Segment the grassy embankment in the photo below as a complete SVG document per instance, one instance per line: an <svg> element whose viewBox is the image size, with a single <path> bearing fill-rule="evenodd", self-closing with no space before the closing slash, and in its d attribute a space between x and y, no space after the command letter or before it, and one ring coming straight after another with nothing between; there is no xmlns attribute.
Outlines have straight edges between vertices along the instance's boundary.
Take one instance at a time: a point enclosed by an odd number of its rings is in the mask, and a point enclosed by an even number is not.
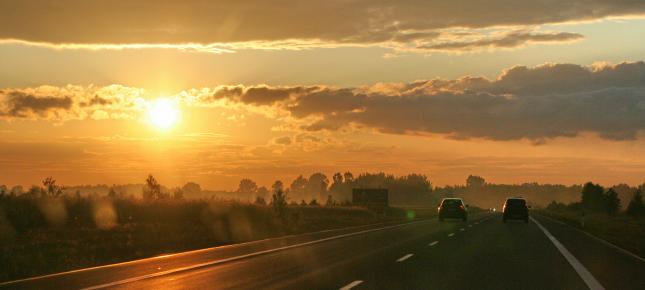
<svg viewBox="0 0 645 290"><path fill-rule="evenodd" d="M556 219L576 228L580 229L634 253L641 257L645 257L645 218L634 218L623 214L619 214L614 216L598 213L586 214L584 218L584 227L582 224L582 211L569 209L538 209L536 213Z"/></svg>
<svg viewBox="0 0 645 290"><path fill-rule="evenodd" d="M8 280L118 262L195 249L294 234L395 220L432 215L433 211L410 213L400 209L391 209L380 215L362 208L352 207L289 206L279 215L272 207L218 200L176 200L170 199L147 201L132 199L87 198L66 197L53 199L0 196L0 281Z"/></svg>

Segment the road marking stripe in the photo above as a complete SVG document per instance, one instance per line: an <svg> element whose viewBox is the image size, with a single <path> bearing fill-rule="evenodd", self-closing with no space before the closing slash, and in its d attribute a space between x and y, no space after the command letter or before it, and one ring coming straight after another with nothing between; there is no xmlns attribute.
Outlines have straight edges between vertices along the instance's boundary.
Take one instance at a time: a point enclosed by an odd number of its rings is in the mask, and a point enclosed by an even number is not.
<svg viewBox="0 0 645 290"><path fill-rule="evenodd" d="M597 237L590 233L560 221L544 215L540 215L540 216L549 220L555 223L565 226L582 233L608 246L613 248L622 253L635 259L645 262L645 258L643 258L633 253L614 244L601 238Z"/></svg>
<svg viewBox="0 0 645 290"><path fill-rule="evenodd" d="M301 247L316 244L332 240L378 231L400 227L429 221L431 220L421 220L423 221L418 221L401 224L379 228L344 234L307 242L287 246L261 251L251 253L233 257L201 263L189 266L149 274L98 285L84 288L80 290L90 290L106 288L138 281L142 280L175 273L224 263L243 259L262 255L299 247Z"/></svg>
<svg viewBox="0 0 645 290"><path fill-rule="evenodd" d="M595 278L563 245L545 228L536 220L532 217L529 218L539 227L565 258L591 290L603 290L605 289Z"/></svg>
<svg viewBox="0 0 645 290"><path fill-rule="evenodd" d="M427 245L429 246L433 246L437 244L438 242L439 241L434 241L429 244Z"/></svg>
<svg viewBox="0 0 645 290"><path fill-rule="evenodd" d="M233 244L224 245L176 253L151 257L117 263L91 267L73 270L38 276L4 282L0 282L0 286L4 286L24 282L60 276L82 272L115 267L132 264L141 263L147 261L183 256L208 251L238 247L261 243L275 240L286 239L299 236L309 236L324 233L338 231L343 231L360 228L387 224L392 222L383 222L381 223L371 224L324 230L307 233L286 235L280 237L268 238L257 240ZM417 221L412 223L427 221L432 220L430 219Z"/></svg>
<svg viewBox="0 0 645 290"><path fill-rule="evenodd" d="M447 236L450 237L454 236L454 233L451 233Z"/></svg>
<svg viewBox="0 0 645 290"><path fill-rule="evenodd" d="M356 280L352 282L339 289L340 290L348 290L359 285L360 284L364 282L361 280Z"/></svg>
<svg viewBox="0 0 645 290"><path fill-rule="evenodd" d="M402 262L408 259L414 255L412 254L408 254L396 260L396 262Z"/></svg>
<svg viewBox="0 0 645 290"><path fill-rule="evenodd" d="M460 231L465 231L465 229L464 228L460 228Z"/></svg>
<svg viewBox="0 0 645 290"><path fill-rule="evenodd" d="M468 225L468 227L472 227L472 225Z"/></svg>

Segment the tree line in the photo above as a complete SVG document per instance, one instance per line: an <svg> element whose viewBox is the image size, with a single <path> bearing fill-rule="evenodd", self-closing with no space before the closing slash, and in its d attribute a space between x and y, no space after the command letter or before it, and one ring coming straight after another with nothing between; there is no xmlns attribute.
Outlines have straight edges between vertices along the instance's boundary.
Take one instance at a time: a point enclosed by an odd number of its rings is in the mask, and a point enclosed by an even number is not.
<svg viewBox="0 0 645 290"><path fill-rule="evenodd" d="M623 208L623 202L619 196L619 191L626 190L626 185L620 185L608 188L605 188L601 185L588 182L582 187L580 201L574 202L567 204L559 202L553 201L547 206L547 209L556 210L568 209L580 211L584 214L589 213L604 213L610 215L617 215ZM624 211L628 216L639 217L645 216L645 205L643 202L643 191L645 191L645 183L637 188L633 188L633 192L627 206Z"/></svg>
<svg viewBox="0 0 645 290"><path fill-rule="evenodd" d="M256 201L261 203L268 197L280 190L291 202L303 205L317 205L323 203L327 205L334 204L343 204L351 202L352 188L387 188L390 193L390 202L396 204L417 203L431 199L432 184L424 174L410 174L398 177L391 174L379 173L362 173L355 177L351 172L342 173L338 172L331 176L331 180L323 173L312 173L308 178L302 175L297 176L287 187L281 180L275 181L270 189L263 186L258 186L256 182L247 178L241 180L236 192L241 196L257 196Z"/></svg>
<svg viewBox="0 0 645 290"><path fill-rule="evenodd" d="M241 179L236 190L232 192L218 192L210 195L197 183L189 182L180 187L165 188L153 175L148 175L143 185L107 185L67 187L60 186L54 178L48 177L42 180L42 185L33 185L26 191L20 186L9 187L0 184L0 196L6 195L36 197L81 196L81 189L92 190L90 196L107 196L113 198L137 198L132 192L133 188L138 189L143 200L199 198L219 198L253 202L260 205L291 205L312 206L325 205L329 206L350 204L352 188L388 188L390 195L390 205L409 205L434 206L437 201L444 197L463 197L468 202L480 207L499 207L505 198L511 196L524 196L535 206L550 207L566 205L575 208L583 208L590 212L603 212L614 214L622 210L639 215L643 211L642 200L643 184L639 189L622 183L606 188L590 182L583 185L542 184L534 183L512 184L497 184L489 183L481 176L471 175L466 178L465 185L434 187L426 175L416 173L400 176L383 173L363 173L356 176L350 172L337 172L329 178L324 173L316 172L307 177L300 175L287 184L278 179L268 188L248 178ZM629 199L627 206L622 205Z"/></svg>

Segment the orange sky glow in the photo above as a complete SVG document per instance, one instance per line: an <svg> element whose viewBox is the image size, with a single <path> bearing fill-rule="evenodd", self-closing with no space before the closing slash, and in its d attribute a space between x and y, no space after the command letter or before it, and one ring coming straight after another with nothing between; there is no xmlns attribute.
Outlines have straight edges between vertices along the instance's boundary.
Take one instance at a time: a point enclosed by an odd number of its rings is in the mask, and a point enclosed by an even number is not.
<svg viewBox="0 0 645 290"><path fill-rule="evenodd" d="M474 173L496 183L530 182L576 184L592 181L607 185L626 183L633 185L645 183L645 41L638 32L645 30L645 5L627 5L620 1L584 1L589 10L565 3L545 5L500 1L461 3L477 7L457 10L452 1L437 1L431 10L424 1L401 1L391 5L383 1L326 1L296 5L285 0L280 6L259 0L255 5L240 5L238 1L218 0L179 7L178 1L162 1L154 5L144 1L87 2L83 1L42 1L39 6L27 1L4 1L0 6L0 184L30 186L51 175L64 185L141 183L152 173L163 185L178 186L192 180L209 189L233 190L243 177L267 186L279 179L289 183L300 174L347 172L423 173L436 185L463 184L467 176Z"/></svg>

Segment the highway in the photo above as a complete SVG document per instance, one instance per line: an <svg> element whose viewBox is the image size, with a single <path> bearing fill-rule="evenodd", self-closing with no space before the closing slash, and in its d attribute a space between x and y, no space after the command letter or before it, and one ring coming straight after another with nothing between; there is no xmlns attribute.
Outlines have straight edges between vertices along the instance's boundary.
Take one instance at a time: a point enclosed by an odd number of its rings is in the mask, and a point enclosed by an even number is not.
<svg viewBox="0 0 645 290"><path fill-rule="evenodd" d="M485 213L472 216L468 222L452 221L441 223L434 219L366 226L279 238L201 250L46 276L0 284L0 289L645 289L645 260L565 225L544 217L534 216L528 224L521 222L502 223L500 214Z"/></svg>

